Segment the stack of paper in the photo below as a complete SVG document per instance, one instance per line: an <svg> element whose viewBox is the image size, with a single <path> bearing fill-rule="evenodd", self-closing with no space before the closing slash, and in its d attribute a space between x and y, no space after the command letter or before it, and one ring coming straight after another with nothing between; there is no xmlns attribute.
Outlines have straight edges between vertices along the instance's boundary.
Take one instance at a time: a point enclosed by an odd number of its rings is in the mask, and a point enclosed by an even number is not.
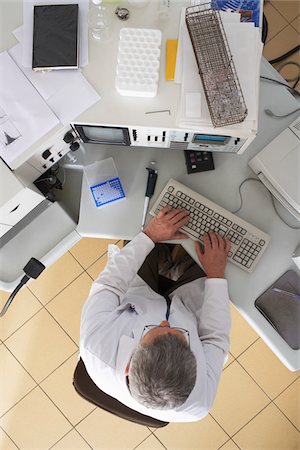
<svg viewBox="0 0 300 450"><path fill-rule="evenodd" d="M259 29L255 27L253 23L241 23L239 13L229 13L220 11L220 13L230 49L245 101L248 110L248 114L245 120L241 123L214 129L215 131L230 134L233 129L238 131L240 137L247 137L257 129L259 76L260 63L263 45L260 40L260 33ZM181 23L176 65L175 82L181 83L181 98L177 118L177 126L187 129L211 129L212 124L196 60L188 31L185 22L185 8L182 8Z"/></svg>
<svg viewBox="0 0 300 450"><path fill-rule="evenodd" d="M63 70L44 72L35 72L30 68L22 66L22 45L18 44L10 49L9 53L17 65L47 103L51 109L63 124L67 124L99 100L100 96L82 74L80 70Z"/></svg>
<svg viewBox="0 0 300 450"><path fill-rule="evenodd" d="M56 116L51 110L43 99L24 75L6 51L0 54L0 115L0 155L8 165L12 162L36 141L58 124L59 122Z"/></svg>

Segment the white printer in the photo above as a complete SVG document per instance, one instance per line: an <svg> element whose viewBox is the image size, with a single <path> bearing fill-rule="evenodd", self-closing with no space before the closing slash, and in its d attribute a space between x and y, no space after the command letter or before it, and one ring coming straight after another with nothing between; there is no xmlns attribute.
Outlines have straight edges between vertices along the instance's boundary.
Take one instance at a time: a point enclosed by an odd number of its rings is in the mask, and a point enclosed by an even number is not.
<svg viewBox="0 0 300 450"><path fill-rule="evenodd" d="M296 219L300 221L300 116L295 121L273 140L249 162L249 165L269 190L288 210Z"/></svg>

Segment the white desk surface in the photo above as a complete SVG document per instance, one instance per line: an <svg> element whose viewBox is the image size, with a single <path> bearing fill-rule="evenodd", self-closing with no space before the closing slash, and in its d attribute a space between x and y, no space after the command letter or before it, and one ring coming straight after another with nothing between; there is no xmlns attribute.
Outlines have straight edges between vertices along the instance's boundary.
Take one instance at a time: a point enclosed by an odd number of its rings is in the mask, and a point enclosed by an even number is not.
<svg viewBox="0 0 300 450"><path fill-rule="evenodd" d="M249 160L288 125L294 120L294 116L284 119L276 119L266 116L262 109L269 108L284 113L294 109L298 104L285 88L262 81L260 93L260 111L258 136L242 156L231 154L214 154L215 171L187 175L183 152L175 150L163 150L151 148L118 148L114 146L85 146L85 155L81 158L78 154L78 163L83 165L112 156L115 162L127 196L126 200L97 209L94 204L84 178L79 222L77 230L82 236L130 239L140 230L147 176L146 168L152 160L156 161L159 174L155 194L151 202L150 207L169 178L172 177L192 188L229 210L235 210L239 205L238 186L246 178L254 175L247 164ZM271 235L272 239L266 251L254 272L250 275L232 264L227 264L226 275L228 280L231 300L244 317L290 370L300 370L300 351L292 350L254 307L254 300L287 269L297 270L291 259L294 250L300 243L300 232L289 228L275 215L268 192L260 183L250 182L242 187L244 205L238 215ZM0 51L9 48L17 42L9 32L22 24L22 9L21 2L1 2L0 13L8 18L4 33L2 28ZM277 77L276 72L267 64L262 64L263 74L272 78ZM164 95L153 100L153 109L165 109ZM92 65L84 69L84 74L91 82L96 78ZM100 51L95 44L90 49L90 60L95 59ZM285 218L295 225L295 221L279 205L279 209ZM107 66L104 58L102 69L99 62L99 70L105 70L108 77L112 68ZM143 104L143 99L135 99L130 102L132 108ZM96 87L103 98L111 93L102 89L99 83ZM192 255L193 242L189 241L183 244ZM179 95L178 86L170 86L174 91L174 102ZM119 97L125 112L128 99ZM106 112L113 123L113 111L104 110L107 124ZM170 117L170 123L163 123L168 127L174 118ZM132 9L133 14L142 14L142 10L138 13ZM90 110L85 118L90 120ZM171 34L167 38L177 38ZM98 116L95 121L101 122Z"/></svg>
<svg viewBox="0 0 300 450"><path fill-rule="evenodd" d="M269 82L261 82L259 131L257 137L243 155L213 153L216 170L187 175L183 151L148 148L128 149L112 146L85 146L85 154L81 161L83 165L112 156L114 160L126 194L127 199L96 209L84 176L79 222L77 230L82 236L131 239L140 231L147 177L146 167L155 160L158 171L158 178L155 193L150 203L150 207L170 177L174 178L231 211L237 209L240 205L238 187L245 178L255 176L247 163L259 151L294 120L294 116L284 119L274 119L266 115L263 110L267 107L283 113L294 109L299 104L284 88ZM225 273L229 283L230 298L243 316L290 370L300 370L300 352L291 349L254 306L254 300L288 269L298 270L292 260L293 252L300 242L300 231L291 229L282 222L274 212L269 193L262 184L250 181L243 186L242 193L244 204L238 215L272 236L272 240L254 272L250 275L229 262ZM277 75L273 68L267 63L263 61L262 68L263 75L273 78ZM284 218L292 225L297 226L297 222L280 205L276 205ZM183 246L196 258L192 241L188 240Z"/></svg>

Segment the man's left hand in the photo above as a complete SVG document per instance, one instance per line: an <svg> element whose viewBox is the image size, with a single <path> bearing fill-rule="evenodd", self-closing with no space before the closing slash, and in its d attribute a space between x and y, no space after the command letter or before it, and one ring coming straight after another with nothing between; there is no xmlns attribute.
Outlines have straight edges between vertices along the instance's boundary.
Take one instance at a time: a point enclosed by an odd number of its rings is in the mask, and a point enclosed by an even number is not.
<svg viewBox="0 0 300 450"><path fill-rule="evenodd" d="M153 217L143 231L153 242L157 242L161 241L177 239L185 239L189 237L183 233L177 232L180 228L188 223L189 219L189 214L186 210L180 209L173 209L169 207L165 207L154 217Z"/></svg>

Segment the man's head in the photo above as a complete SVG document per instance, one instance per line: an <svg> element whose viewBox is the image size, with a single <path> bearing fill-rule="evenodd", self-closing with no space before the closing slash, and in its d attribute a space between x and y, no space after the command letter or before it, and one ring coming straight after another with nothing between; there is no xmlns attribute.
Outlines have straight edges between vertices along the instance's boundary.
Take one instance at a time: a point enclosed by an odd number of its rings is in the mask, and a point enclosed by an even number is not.
<svg viewBox="0 0 300 450"><path fill-rule="evenodd" d="M184 334L179 330L175 328L170 328L169 321L164 321L158 326L153 328L144 335L139 346L131 359L128 372L130 392L133 397L140 403L150 408L157 409L173 409L183 404L190 394L195 384L197 370L195 357L191 350Z"/></svg>

